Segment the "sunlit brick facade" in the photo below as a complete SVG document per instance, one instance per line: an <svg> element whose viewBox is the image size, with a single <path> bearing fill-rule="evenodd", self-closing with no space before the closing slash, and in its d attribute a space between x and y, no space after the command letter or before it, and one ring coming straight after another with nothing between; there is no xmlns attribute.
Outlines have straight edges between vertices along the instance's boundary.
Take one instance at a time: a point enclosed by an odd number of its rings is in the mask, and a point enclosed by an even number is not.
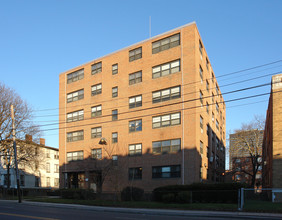
<svg viewBox="0 0 282 220"><path fill-rule="evenodd" d="M223 175L225 168L225 104L197 28L195 23L191 23L107 55L60 74L60 89L59 93L60 123L59 138L61 187L74 188L92 188L99 191L108 192L119 191L126 186L133 186L142 188L146 191L150 191L159 186L173 184L189 184L202 181L217 182L223 181ZM102 137L106 139L107 145L98 144Z"/></svg>
<svg viewBox="0 0 282 220"><path fill-rule="evenodd" d="M263 187L270 188L282 188L282 138L281 140L282 134L281 124L282 116L282 74L272 76L272 85L266 117L265 130L264 134L263 147Z"/></svg>

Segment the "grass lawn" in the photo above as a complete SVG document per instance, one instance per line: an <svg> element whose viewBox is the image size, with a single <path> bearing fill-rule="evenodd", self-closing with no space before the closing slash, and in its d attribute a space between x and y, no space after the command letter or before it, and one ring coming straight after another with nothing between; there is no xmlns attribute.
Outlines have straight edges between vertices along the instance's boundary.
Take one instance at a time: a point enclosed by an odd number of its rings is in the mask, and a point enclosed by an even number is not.
<svg viewBox="0 0 282 220"><path fill-rule="evenodd" d="M59 203L70 204L79 204L83 205L102 206L114 207L135 208L142 208L159 209L163 209L186 210L202 210L225 211L237 211L237 204L232 204L210 203L203 203L181 204L160 203L156 202L146 202L142 201L138 202L134 201L127 202L119 201L115 201L93 200L74 200L70 199L48 198L36 198L38 199L32 198L34 199L26 199L30 201L45 202Z"/></svg>
<svg viewBox="0 0 282 220"><path fill-rule="evenodd" d="M282 213L282 203L273 203L269 201L261 201L255 200L257 201L251 200L246 200L244 206L244 211L255 212L269 212L278 213Z"/></svg>
<svg viewBox="0 0 282 220"><path fill-rule="evenodd" d="M138 208L161 209L186 210L197 210L220 211L237 211L237 204L207 203L178 204L168 203L151 202L143 201L138 202L134 201L129 202L121 201L116 201L94 200L75 200L71 199L49 198L25 198L26 200L38 202L62 203L67 204L77 204L95 206L121 207L128 208ZM275 203L264 201L246 201L244 207L244 211L249 212L255 212L276 213L282 213L282 203Z"/></svg>

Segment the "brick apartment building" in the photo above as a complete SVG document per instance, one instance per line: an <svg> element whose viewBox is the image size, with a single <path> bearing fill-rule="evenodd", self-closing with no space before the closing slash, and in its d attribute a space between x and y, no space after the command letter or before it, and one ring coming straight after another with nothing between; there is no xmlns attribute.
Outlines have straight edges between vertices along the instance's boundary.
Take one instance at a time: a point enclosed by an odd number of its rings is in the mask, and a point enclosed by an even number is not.
<svg viewBox="0 0 282 220"><path fill-rule="evenodd" d="M254 129L254 130L239 131L236 133L230 134L229 139L230 142L229 147L229 172L227 173L228 177L228 181L245 183L251 185L252 180L252 176L254 176L254 183L256 187L260 187L262 184L262 168L261 164L262 158L262 154L263 130ZM257 171L254 171L253 165L256 167ZM257 163L254 162L257 155ZM245 145L246 142L248 142L248 146Z"/></svg>
<svg viewBox="0 0 282 220"><path fill-rule="evenodd" d="M282 134L281 124L282 116L282 74L278 74L273 76L272 77L272 85L266 117L265 129L263 143L263 187L268 188L282 188L282 138L281 140Z"/></svg>
<svg viewBox="0 0 282 220"><path fill-rule="evenodd" d="M232 160L232 165L233 169L231 170L230 171L232 182L236 182L245 183L249 185L251 185L252 179L251 175L248 175L253 173L253 170L252 165L253 167L252 158L249 156L245 156L243 157L233 157ZM262 170L263 169L259 168L255 176L255 187L261 187L262 185Z"/></svg>
<svg viewBox="0 0 282 220"><path fill-rule="evenodd" d="M59 81L59 116L60 124L59 136L60 166L60 187L75 188L90 188L105 192L119 191L126 186L133 186L142 188L146 191L150 191L159 186L171 184L189 184L202 181L213 182L222 182L225 168L225 105L207 54L195 23L194 22L99 58L60 74ZM106 143L100 140L105 137Z"/></svg>

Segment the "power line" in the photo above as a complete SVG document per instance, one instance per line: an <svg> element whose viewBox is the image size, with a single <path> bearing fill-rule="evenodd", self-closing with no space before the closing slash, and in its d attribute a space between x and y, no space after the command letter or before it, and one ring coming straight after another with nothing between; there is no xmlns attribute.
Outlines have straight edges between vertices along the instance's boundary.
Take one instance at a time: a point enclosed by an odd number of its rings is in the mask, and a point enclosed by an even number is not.
<svg viewBox="0 0 282 220"><path fill-rule="evenodd" d="M269 101L267 100L262 100L260 101L253 102L246 104L242 104L231 106L227 106L226 109L236 108L237 107L250 105L264 102ZM186 117L187 116L198 114L204 113L207 111L205 110L201 110L203 111L199 111L191 113L185 113ZM127 122L126 124L122 124L118 123L120 124L116 124L113 126L111 125L106 127L104 126L103 125L103 129L110 127L119 127L124 126L126 125L127 127ZM58 133L53 133L55 134L49 134L43 136L58 136ZM142 120L142 124L144 122L148 122L152 120L151 119L149 120L144 120L143 122L143 118ZM228 140L227 138L226 141Z"/></svg>
<svg viewBox="0 0 282 220"><path fill-rule="evenodd" d="M216 78L220 78L226 76L232 75L243 72L251 70L258 68L264 67L265 66L272 65L276 63L282 62L282 60L277 60L279 61L276 61L269 63L253 67L245 69L230 73L222 75ZM51 109L46 109L36 110L33 112L46 111L57 110L61 108L53 108ZM194 84L200 83L203 81L201 80L199 81L189 82L189 83L182 85L185 86L186 86ZM124 97L120 98L114 100L125 99L129 97L127 97ZM214 79L212 76L211 78L207 78L206 80L212 80ZM112 101L112 99L108 100L104 100L103 102ZM147 92L149 93L143 93L146 94L151 94L151 92ZM92 103L88 103L90 104L86 104L88 105L92 105ZM71 108L76 106L71 106L73 107L68 107L66 108ZM216 88L215 86L214 88Z"/></svg>
<svg viewBox="0 0 282 220"><path fill-rule="evenodd" d="M157 108L161 108L174 105L190 102L203 99L202 100L213 97L211 94L210 96L208 96L201 98L188 99L188 100L171 103L159 106L155 106L147 108L140 109L136 109L132 111L128 111L119 113L119 115L121 115L129 113L133 113L142 111L151 110ZM224 95L239 92L244 91L269 85L271 83L266 83L264 84L258 85L256 86L248 87L241 89L230 91L222 94ZM58 124L62 124L66 122L58 122L60 123L55 123L43 125L40 125L41 127L46 126L50 126ZM113 115L111 114L107 115L98 116L100 117L98 118L108 117ZM83 119L85 120L89 120L93 119L92 116L91 118ZM220 103L224 103L224 101L222 102L218 102ZM213 103L214 104L209 104L211 105L215 104ZM217 101L216 103L218 103Z"/></svg>
<svg viewBox="0 0 282 220"><path fill-rule="evenodd" d="M144 117L153 116L161 116L161 114L167 113L171 113L179 111L192 109L197 108L201 108L204 106L200 105L202 106L195 106L191 107L172 110L160 113L143 115L141 116L137 116L126 118L119 119L114 121L115 122L126 120L136 119ZM92 123L88 124L71 126L59 128L47 129L41 131L47 131L64 129L68 129L72 128L81 127L92 125L96 125L95 124L99 125L101 124L113 122L112 120L108 121ZM248 99L262 96L272 94L270 93L275 93L282 92L282 91L274 91L276 92L271 92L258 94L250 96L247 96L239 98L229 100L225 101L225 103ZM215 105L215 103L214 103L210 105ZM222 103L224 102L220 102L218 103Z"/></svg>
<svg viewBox="0 0 282 220"><path fill-rule="evenodd" d="M280 72L275 72L277 73L272 73L265 75L257 77L250 78L245 80L241 80L236 82L231 83L221 86L222 87L230 86L233 85L254 80L268 76L275 74L282 73ZM38 117L52 117L57 116L64 115L66 114L58 114L54 115L47 115L35 116ZM198 91L192 91L194 92L190 92L183 94L181 94L181 96L193 94L200 92ZM90 105L94 105L92 104L83 104L85 105L80 105L72 106L72 108L78 106L80 107ZM211 88L202 90L200 91L209 91L216 88L217 87L215 87ZM128 105L127 103L126 105L116 106L116 108L118 108L127 107ZM94 107L108 101L102 101L104 102L99 102L99 104L97 103ZM151 101L142 102L142 104L149 103L153 102L150 100ZM113 108L105 108L102 110L108 110ZM91 112L91 110L87 111L84 112L86 113ZM227 93L223 93L220 95L229 94ZM127 99L129 98L127 97L126 97ZM142 98L143 100L143 97Z"/></svg>

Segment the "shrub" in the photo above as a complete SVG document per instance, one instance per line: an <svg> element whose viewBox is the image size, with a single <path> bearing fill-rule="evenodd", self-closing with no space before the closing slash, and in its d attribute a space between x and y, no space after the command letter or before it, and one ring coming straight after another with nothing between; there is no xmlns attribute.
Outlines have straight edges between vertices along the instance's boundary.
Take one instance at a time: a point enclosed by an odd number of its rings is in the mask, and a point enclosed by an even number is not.
<svg viewBox="0 0 282 220"><path fill-rule="evenodd" d="M95 194L93 190L83 189L61 189L60 192L61 197L64 199L74 199L87 200L91 200L95 199L96 194Z"/></svg>
<svg viewBox="0 0 282 220"><path fill-rule="evenodd" d="M140 188L135 187L131 187L129 186L125 188L124 188L121 193L121 200L124 201L139 201L143 199L144 194L144 190Z"/></svg>
<svg viewBox="0 0 282 220"><path fill-rule="evenodd" d="M175 199L175 202L180 203L190 203L191 201L191 192L189 191L182 191L178 193Z"/></svg>
<svg viewBox="0 0 282 220"><path fill-rule="evenodd" d="M173 193L170 193L162 195L162 201L165 203L170 203L175 202L175 194Z"/></svg>
<svg viewBox="0 0 282 220"><path fill-rule="evenodd" d="M183 203L183 202L206 202L237 203L238 195L238 189L244 187L244 185L237 183L219 183L215 184L199 183L195 183L190 185L171 185L167 186L159 187L153 190L153 197L155 201L163 202L163 196L170 193L174 194L175 202ZM185 198L184 193L188 196L186 200L183 198ZM191 193L188 197L189 192Z"/></svg>

